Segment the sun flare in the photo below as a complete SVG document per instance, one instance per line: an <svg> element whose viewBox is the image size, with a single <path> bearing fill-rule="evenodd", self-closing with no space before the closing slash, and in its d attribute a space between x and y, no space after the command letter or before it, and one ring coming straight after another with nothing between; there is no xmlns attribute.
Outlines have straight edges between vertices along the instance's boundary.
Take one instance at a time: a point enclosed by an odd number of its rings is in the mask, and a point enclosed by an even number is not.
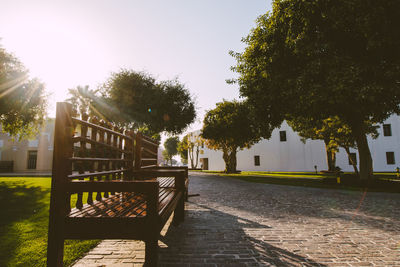
<svg viewBox="0 0 400 267"><path fill-rule="evenodd" d="M89 85L94 86L103 81L107 74L101 67L106 59L104 49L106 49L101 39L94 33L90 31L90 27L86 27L84 22L80 21L75 21L58 16L51 16L47 15L42 17L35 16L31 19L29 24L19 24L14 21L15 25L12 35L8 34L6 39L2 40L2 45L17 56L29 70L31 77L36 77L46 84L47 91L50 95L50 108L49 115L53 115L53 110L55 106L55 102L64 100L68 97L67 93L69 88L75 87L79 85Z"/></svg>

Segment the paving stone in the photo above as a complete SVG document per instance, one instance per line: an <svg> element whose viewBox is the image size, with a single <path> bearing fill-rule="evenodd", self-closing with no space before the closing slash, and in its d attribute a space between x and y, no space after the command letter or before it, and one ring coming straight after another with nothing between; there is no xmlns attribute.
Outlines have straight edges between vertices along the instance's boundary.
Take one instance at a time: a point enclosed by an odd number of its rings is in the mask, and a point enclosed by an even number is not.
<svg viewBox="0 0 400 267"><path fill-rule="evenodd" d="M250 183L238 180L193 172L190 176L190 192L201 196L190 198L186 206L185 222L177 227L171 225L169 221L162 231L162 235L159 242L159 266L400 266L400 199L400 194L378 193L368 192L358 209L364 192L299 187ZM131 240L104 240L94 249L73 266L143 266L145 256L144 242Z"/></svg>

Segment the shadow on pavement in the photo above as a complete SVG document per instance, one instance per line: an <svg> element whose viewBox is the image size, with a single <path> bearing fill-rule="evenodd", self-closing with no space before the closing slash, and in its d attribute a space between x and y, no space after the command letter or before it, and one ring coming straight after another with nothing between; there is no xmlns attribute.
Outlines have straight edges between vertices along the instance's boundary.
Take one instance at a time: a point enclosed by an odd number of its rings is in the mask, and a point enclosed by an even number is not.
<svg viewBox="0 0 400 267"><path fill-rule="evenodd" d="M326 266L312 260L289 251L275 246L272 244L274 236L269 236L268 230L272 227L216 210L207 206L189 202L186 218L184 223L177 227L170 227L167 233L161 240L165 245L160 247L160 256L159 261L160 265L177 264L197 264L200 266L204 266L217 264L233 266L257 266L261 265L266 266L272 265L281 266ZM257 231L264 233L255 239L246 233L255 229L265 229L265 231Z"/></svg>

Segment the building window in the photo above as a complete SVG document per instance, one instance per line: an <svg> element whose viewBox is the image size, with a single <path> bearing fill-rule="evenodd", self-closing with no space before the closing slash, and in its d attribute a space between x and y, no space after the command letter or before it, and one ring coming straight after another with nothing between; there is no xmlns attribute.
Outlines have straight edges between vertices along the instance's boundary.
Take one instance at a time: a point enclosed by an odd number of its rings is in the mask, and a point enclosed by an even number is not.
<svg viewBox="0 0 400 267"><path fill-rule="evenodd" d="M356 166L357 162L357 154L355 153L350 153L348 159L348 161L349 165L353 165L353 161Z"/></svg>
<svg viewBox="0 0 400 267"><path fill-rule="evenodd" d="M37 151L28 151L28 167L26 168L31 169L36 169L37 159Z"/></svg>
<svg viewBox="0 0 400 267"><path fill-rule="evenodd" d="M4 141L2 140L0 140L0 147L3 147L4 145Z"/></svg>
<svg viewBox="0 0 400 267"><path fill-rule="evenodd" d="M260 166L260 156L256 155L258 156L254 156L254 165L256 166Z"/></svg>
<svg viewBox="0 0 400 267"><path fill-rule="evenodd" d="M395 162L394 152L386 152L386 157L387 163L388 165L392 165L396 163Z"/></svg>
<svg viewBox="0 0 400 267"><path fill-rule="evenodd" d="M391 124L383 124L383 132L384 136L392 136L391 128Z"/></svg>
<svg viewBox="0 0 400 267"><path fill-rule="evenodd" d="M280 141L283 142L287 141L286 135L286 131L281 131L279 132L280 134Z"/></svg>

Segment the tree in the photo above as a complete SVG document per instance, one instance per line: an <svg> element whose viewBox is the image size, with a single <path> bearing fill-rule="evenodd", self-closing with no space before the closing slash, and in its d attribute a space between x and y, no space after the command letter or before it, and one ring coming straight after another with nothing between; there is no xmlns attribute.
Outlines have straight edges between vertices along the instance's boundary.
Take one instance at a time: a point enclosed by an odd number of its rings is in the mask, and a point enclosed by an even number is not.
<svg viewBox="0 0 400 267"><path fill-rule="evenodd" d="M97 103L102 102L98 99L101 97L97 96L98 90L91 90L88 85L84 86L78 86L75 88L68 89L68 94L71 96L66 101L72 104L73 113L82 115L83 114L87 114L91 116L102 116L97 107L96 108Z"/></svg>
<svg viewBox="0 0 400 267"><path fill-rule="evenodd" d="M306 139L319 140L323 140L325 145L326 154L328 169L330 171L335 171L336 163L336 152L338 152L338 147L336 143L332 142L332 136L334 133L335 129L332 129L324 120L320 120L316 121L311 119L299 118L288 120L288 124L293 128L293 130L297 132L304 143Z"/></svg>
<svg viewBox="0 0 400 267"><path fill-rule="evenodd" d="M179 153L185 154L186 160L186 162L189 158L191 165L191 169L196 169L198 165L200 148L204 143L204 141L201 137L201 136L193 134L194 133L190 133L186 135L185 135L180 143L177 149L181 152Z"/></svg>
<svg viewBox="0 0 400 267"><path fill-rule="evenodd" d="M184 164L188 164L188 155L187 140L186 142L185 138L187 136L183 137L182 141L179 142L178 145L177 149L179 154L181 158L182 163Z"/></svg>
<svg viewBox="0 0 400 267"><path fill-rule="evenodd" d="M128 70L121 70L121 72L113 73L106 83L102 86L101 91L104 101L113 109L106 112L109 114L116 114L121 118L121 122L135 124L134 128L146 128L153 133L158 133L165 131L175 134L181 133L187 126L193 122L196 116L195 107L194 103L188 90L177 80L157 82L150 74ZM113 116L114 121L118 116Z"/></svg>
<svg viewBox="0 0 400 267"><path fill-rule="evenodd" d="M209 148L217 150L222 150L225 163L225 172L229 173L236 172L236 167L237 163L236 156L238 149L249 148L261 139L262 135L257 123L254 123L252 119L253 116L246 102L231 101L225 101L216 104L216 108L207 112L204 119L201 136L206 140L206 144ZM272 130L263 133L263 135L269 138L271 134Z"/></svg>
<svg viewBox="0 0 400 267"><path fill-rule="evenodd" d="M302 118L298 118L288 121L288 123L302 138L304 142L307 139L319 139L324 141L327 154L328 171L336 171L336 153L340 147L344 148L348 156L357 176L359 175L357 165L350 153L350 148L357 148L355 138L348 125L346 124L336 116L334 117L330 117L326 119L315 121ZM370 123L366 123L365 128L368 129L366 133L374 138L378 138L377 126L373 125Z"/></svg>
<svg viewBox="0 0 400 267"><path fill-rule="evenodd" d="M381 1L378 6L373 0L332 0L318 1L288 0L284 1L274 0L273 11L259 17L256 26L243 41L248 45L243 53L230 53L237 58L237 64L233 69L239 73L238 83L240 88L241 95L246 97L257 112L259 120L263 120L262 114L270 114L274 121L284 120L288 114L293 117L303 117L316 120L336 116L349 126L356 142L360 158L360 176L362 180L372 179L372 160L366 137L367 130L365 126L367 120L373 124L381 123L393 113L400 114L400 52L400 32L397 25L400 25L400 2L396 0Z"/></svg>
<svg viewBox="0 0 400 267"><path fill-rule="evenodd" d="M21 138L32 136L38 131L38 127L44 122L47 104L44 84L37 79L30 79L27 70L19 60L0 46L0 120L1 130L8 133L13 136L18 136Z"/></svg>
<svg viewBox="0 0 400 267"><path fill-rule="evenodd" d="M165 152L163 155L166 159L168 161L169 159L171 166L172 164L172 160L173 156L177 154L178 152L179 137L175 136L176 137L170 137L165 140L164 144Z"/></svg>

